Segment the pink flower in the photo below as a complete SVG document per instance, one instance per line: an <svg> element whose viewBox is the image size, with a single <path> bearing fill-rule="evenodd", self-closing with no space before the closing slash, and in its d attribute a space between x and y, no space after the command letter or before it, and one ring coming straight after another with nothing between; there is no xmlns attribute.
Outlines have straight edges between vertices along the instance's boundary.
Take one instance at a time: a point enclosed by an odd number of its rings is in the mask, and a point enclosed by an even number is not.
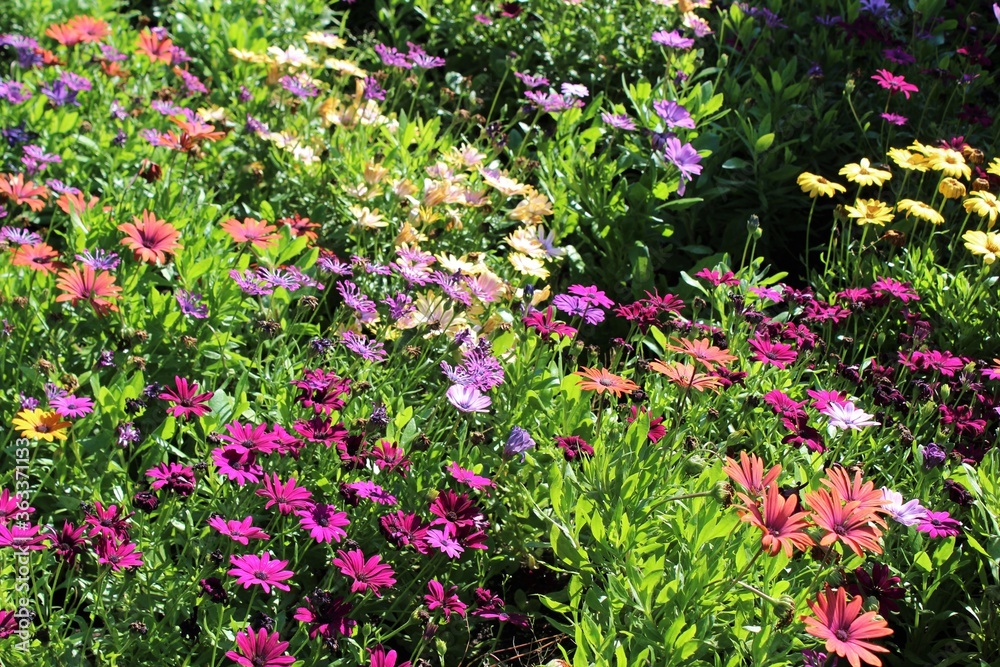
<svg viewBox="0 0 1000 667"><path fill-rule="evenodd" d="M295 511L311 508L314 504L311 499L311 493L306 487L297 486L296 478L290 478L288 482L282 483L276 472L273 475L264 475L264 488L256 490L256 495L267 498L266 509L277 504L280 514L287 515Z"/></svg>
<svg viewBox="0 0 1000 667"><path fill-rule="evenodd" d="M222 534L228 536L235 541L247 546L250 539L269 540L271 535L266 534L258 527L253 526L253 518L249 515L241 521L237 520L227 520L220 516L216 516L208 519L208 524Z"/></svg>
<svg viewBox="0 0 1000 667"><path fill-rule="evenodd" d="M790 346L783 343L777 343L771 342L769 338L763 337L760 337L749 340L749 345L754 353L753 358L759 362L774 366L780 369L785 369L789 364L794 363L797 358L797 354Z"/></svg>
<svg viewBox="0 0 1000 667"><path fill-rule="evenodd" d="M275 434L268 432L267 425L261 424L256 426L240 424L239 422L233 421L226 425L227 434L219 436L223 442L247 451L255 451L266 455L278 448L278 439Z"/></svg>
<svg viewBox="0 0 1000 667"><path fill-rule="evenodd" d="M238 486L243 486L248 482L257 484L264 473L262 467L256 463L256 457L253 451L247 450L238 446L228 445L223 448L217 448L212 451L213 462L219 468L219 473L236 482Z"/></svg>
<svg viewBox="0 0 1000 667"><path fill-rule="evenodd" d="M167 464L162 463L146 471L146 476L154 480L151 485L152 490L158 490L165 487L183 497L187 497L194 491L196 482L193 469L175 462Z"/></svg>
<svg viewBox="0 0 1000 667"><path fill-rule="evenodd" d="M336 557L332 560L332 564L338 566L342 574L349 577L353 580L351 591L357 593L363 593L370 590L377 597L381 597L381 588L391 588L396 582L393 569L388 565L381 562L381 556L376 554L367 560L360 548L349 552L338 550Z"/></svg>
<svg viewBox="0 0 1000 667"><path fill-rule="evenodd" d="M128 568L137 568L143 565L141 558L142 553L136 551L135 543L129 542L117 543L113 540L102 539L97 542L96 550L99 556L98 564L110 564L113 571L117 571Z"/></svg>
<svg viewBox="0 0 1000 667"><path fill-rule="evenodd" d="M884 69L880 69L871 78L877 82L883 88L891 91L891 93L899 92L903 93L908 100L911 92L920 92L916 85L908 83L902 75L897 76Z"/></svg>
<svg viewBox="0 0 1000 667"><path fill-rule="evenodd" d="M166 389L158 395L159 399L170 401L173 405L166 411L176 418L184 417L189 420L192 416L199 417L212 411L206 403L215 395L211 392L198 394L198 383L189 383L187 379L175 375L175 390Z"/></svg>
<svg viewBox="0 0 1000 667"><path fill-rule="evenodd" d="M271 592L271 586L284 591L289 591L291 587L281 582L294 576L294 571L282 569L288 565L288 561L273 559L269 553L265 552L260 556L250 554L238 557L234 555L230 556L231 563L234 567L227 572L227 574L237 577L237 583L242 584L245 589L253 585L260 585L266 594Z"/></svg>
<svg viewBox="0 0 1000 667"><path fill-rule="evenodd" d="M426 540L427 544L445 554L450 558L454 559L459 557L465 550L461 543L454 535L455 529L450 525L445 525L443 529L428 529L426 533Z"/></svg>
<svg viewBox="0 0 1000 667"><path fill-rule="evenodd" d="M395 650L385 651L381 644L370 650L370 667L411 667L411 662L407 661L397 664L397 653Z"/></svg>
<svg viewBox="0 0 1000 667"><path fill-rule="evenodd" d="M490 397L484 394L474 386L468 385L453 385L446 391L446 396L450 403L457 409L462 412L488 413L492 402Z"/></svg>
<svg viewBox="0 0 1000 667"><path fill-rule="evenodd" d="M49 403L51 408L55 410L59 415L65 418L76 418L81 417L92 412L93 406L93 399L68 395L53 399Z"/></svg>
<svg viewBox="0 0 1000 667"><path fill-rule="evenodd" d="M292 656L282 655L289 646L288 642L280 641L280 636L278 632L269 635L265 628L260 628L256 633L251 629L237 633L236 640L239 653L232 651L226 652L226 657L236 662L243 667L286 667L293 664L296 659Z"/></svg>
<svg viewBox="0 0 1000 667"><path fill-rule="evenodd" d="M440 608L446 619L450 620L451 613L455 613L464 618L466 614L467 605L461 601L456 593L458 586L451 586L446 590L443 585L436 580L430 580L427 585L430 594L423 596L429 611L433 611Z"/></svg>
<svg viewBox="0 0 1000 667"><path fill-rule="evenodd" d="M447 469L454 479L460 483L466 485L475 490L484 490L494 486L494 484L490 478L477 475L472 471L463 468L453 461Z"/></svg>
<svg viewBox="0 0 1000 667"><path fill-rule="evenodd" d="M950 517L948 512L936 512L928 510L916 528L918 531L926 533L932 538L938 538L951 537L959 535L962 523Z"/></svg>
<svg viewBox="0 0 1000 667"><path fill-rule="evenodd" d="M309 531L311 536L318 542L323 543L339 542L348 534L342 529L351 524L346 513L337 511L335 505L317 504L310 508L301 510L296 513L300 518L300 526Z"/></svg>

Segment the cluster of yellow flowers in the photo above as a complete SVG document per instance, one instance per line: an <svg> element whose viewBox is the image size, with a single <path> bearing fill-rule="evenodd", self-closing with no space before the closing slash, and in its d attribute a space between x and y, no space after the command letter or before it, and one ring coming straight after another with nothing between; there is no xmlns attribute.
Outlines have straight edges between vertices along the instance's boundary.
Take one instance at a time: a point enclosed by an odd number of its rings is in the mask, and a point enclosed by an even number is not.
<svg viewBox="0 0 1000 667"><path fill-rule="evenodd" d="M987 231L994 227L1000 214L1000 204L995 194L990 191L990 182L982 178L973 179L972 165L982 164L985 160L982 152L966 145L962 151L925 145L916 141L906 148L891 148L886 155L899 169L920 174L936 171L939 175L936 192L929 203L916 199L902 198L892 205L877 198L857 198L853 204L843 207L849 217L859 224L873 224L882 227L892 222L898 214L905 214L905 218L916 218L938 226L945 222L944 209L948 201L962 199L962 205L968 216L974 214L987 223ZM861 189L867 187L882 187L894 177L886 165L874 165L866 157L858 162L845 165L838 173ZM802 191L814 199L820 196L833 197L838 193L846 193L846 186L805 171L796 180ZM971 231L962 236L968 241L966 245L973 253L986 255L987 264L996 259L992 252L1000 247L1000 236L991 232ZM1000 176L1000 158L995 158L986 169L988 174ZM933 204L940 194L941 200L937 207Z"/></svg>

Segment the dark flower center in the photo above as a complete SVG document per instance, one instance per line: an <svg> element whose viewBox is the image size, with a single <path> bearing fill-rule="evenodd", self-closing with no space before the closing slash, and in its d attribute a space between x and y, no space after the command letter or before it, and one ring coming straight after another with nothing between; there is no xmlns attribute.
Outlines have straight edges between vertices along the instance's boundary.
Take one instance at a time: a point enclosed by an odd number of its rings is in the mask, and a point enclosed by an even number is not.
<svg viewBox="0 0 1000 667"><path fill-rule="evenodd" d="M35 427L35 431L39 433L46 433L50 432L50 428L48 425L44 424L39 424L39 425Z"/></svg>
<svg viewBox="0 0 1000 667"><path fill-rule="evenodd" d="M259 580L264 581L268 580L268 575L266 572L258 570L258 571L253 572L254 577Z"/></svg>
<svg viewBox="0 0 1000 667"><path fill-rule="evenodd" d="M834 634L838 640L846 642L849 638L848 633L843 629L838 629Z"/></svg>

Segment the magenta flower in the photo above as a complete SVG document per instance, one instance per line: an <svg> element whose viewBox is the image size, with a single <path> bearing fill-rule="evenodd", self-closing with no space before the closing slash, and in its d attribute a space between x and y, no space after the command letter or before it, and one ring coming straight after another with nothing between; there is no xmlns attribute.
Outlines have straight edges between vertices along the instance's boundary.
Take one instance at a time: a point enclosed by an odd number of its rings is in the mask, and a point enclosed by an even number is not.
<svg viewBox="0 0 1000 667"><path fill-rule="evenodd" d="M494 486L494 484L490 478L477 475L472 471L461 467L453 461L447 469L454 479L460 483L466 485L475 490L484 490Z"/></svg>
<svg viewBox="0 0 1000 667"><path fill-rule="evenodd" d="M782 343L775 343L766 337L758 337L748 341L750 347L753 352L753 359L762 363L774 366L780 369L785 369L789 364L794 363L797 358L797 354L789 345Z"/></svg>
<svg viewBox="0 0 1000 667"><path fill-rule="evenodd" d="M455 531L452 525L445 525L443 529L428 529L426 533L426 542L429 546L434 548L445 554L450 558L454 559L459 557L465 550L461 543L455 536Z"/></svg>
<svg viewBox="0 0 1000 667"><path fill-rule="evenodd" d="M22 513L27 514L35 512L35 508L29 507L22 509L19 507L22 500L28 500L17 493L11 494L7 488L0 491L0 524L7 525L14 519L15 515Z"/></svg>
<svg viewBox="0 0 1000 667"><path fill-rule="evenodd" d="M252 451L264 454L270 454L278 448L278 438L274 433L268 432L267 424L253 425L247 425L234 421L226 425L227 435L220 435L220 440L237 449L245 452Z"/></svg>
<svg viewBox="0 0 1000 667"><path fill-rule="evenodd" d="M287 515L299 510L310 509L314 504L311 498L311 493L306 487L297 486L296 478L291 478L286 482L282 483L276 472L273 475L264 475L264 488L256 490L256 495L264 497L268 499L265 510L277 504L280 514Z"/></svg>
<svg viewBox="0 0 1000 667"><path fill-rule="evenodd" d="M24 550L43 550L47 547L43 543L51 539L51 535L46 533L39 534L40 529L39 525L24 525L14 522L10 527L0 524L0 548L12 547L20 552Z"/></svg>
<svg viewBox="0 0 1000 667"><path fill-rule="evenodd" d="M381 562L381 556L376 554L367 560L360 548L349 552L338 550L336 557L332 560L332 564L338 566L341 573L353 579L351 591L357 593L363 593L370 590L376 597L381 597L381 589L393 587L396 582L393 569L388 565Z"/></svg>
<svg viewBox="0 0 1000 667"><path fill-rule="evenodd" d="M340 542L348 534L342 529L351 524L346 513L337 511L335 505L317 504L310 508L301 510L296 513L300 518L300 525L307 530L316 541L322 543Z"/></svg>
<svg viewBox="0 0 1000 667"><path fill-rule="evenodd" d="M223 448L217 448L212 451L212 458L220 473L232 481L236 482L238 486L244 486L247 482L258 483L263 474L263 469L256 461L255 453L233 445L228 445Z"/></svg>
<svg viewBox="0 0 1000 667"><path fill-rule="evenodd" d="M78 557L84 553L86 542L85 533L87 529L86 525L76 526L69 521L65 521L62 528L58 534L53 531L50 535L52 547L58 558L72 567Z"/></svg>
<svg viewBox="0 0 1000 667"><path fill-rule="evenodd" d="M297 608L293 617L298 621L309 624L309 635L312 640L318 635L327 640L332 640L339 636L350 636L357 622L347 617L352 608L351 604L322 590L318 589L305 598L305 606Z"/></svg>
<svg viewBox="0 0 1000 667"><path fill-rule="evenodd" d="M187 497L194 491L196 482L193 469L178 463L162 463L146 471L146 476L154 480L150 486L154 491L165 487L183 497Z"/></svg>
<svg viewBox="0 0 1000 667"><path fill-rule="evenodd" d="M220 533L247 547L250 539L269 540L270 536L258 527L253 526L253 519L250 515L241 520L227 520L220 516L214 516L208 520L208 524Z"/></svg>
<svg viewBox="0 0 1000 667"><path fill-rule="evenodd" d="M472 527L482 527L488 524L480 508L464 493L460 495L449 489L438 494L429 507L430 513L437 517L432 522L432 526L441 524L450 525L455 528Z"/></svg>
<svg viewBox="0 0 1000 667"><path fill-rule="evenodd" d="M659 44L668 48L683 50L691 48L696 43L694 39L683 37L678 30L668 31L662 30L652 33L651 40L655 43Z"/></svg>
<svg viewBox="0 0 1000 667"><path fill-rule="evenodd" d="M667 161L674 165L680 172L680 183L677 192L680 196L684 195L687 181L693 180L693 177L702 173L701 157L690 143L683 143L676 137L672 136L667 138L664 144L664 155Z"/></svg>
<svg viewBox="0 0 1000 667"><path fill-rule="evenodd" d="M889 90L891 94L897 92L902 92L908 100L911 93L920 91L915 85L908 83L902 75L897 76L884 69L880 69L871 78L877 82L883 88Z"/></svg>
<svg viewBox="0 0 1000 667"><path fill-rule="evenodd" d="M252 628L238 633L236 639L239 652L227 651L226 657L236 662L243 667L287 667L295 662L295 657L283 654L289 646L289 642L281 641L278 631L271 634L263 627L255 633Z"/></svg>
<svg viewBox="0 0 1000 667"><path fill-rule="evenodd" d="M128 520L132 515L123 516L118 506L114 505L105 508L100 501L95 501L93 512L87 515L85 520L91 527L90 536L96 538L129 541L129 531Z"/></svg>
<svg viewBox="0 0 1000 667"><path fill-rule="evenodd" d="M176 418L184 417L189 420L192 416L200 417L212 411L206 403L215 395L211 392L198 394L198 383L191 383L186 379L175 375L175 389L166 389L158 395L159 399L170 401L173 405L166 411Z"/></svg>
<svg viewBox="0 0 1000 667"><path fill-rule="evenodd" d="M928 509L920 523L915 527L918 531L926 533L932 538L938 538L951 537L959 535L962 523L950 517L949 512L935 512Z"/></svg>
<svg viewBox="0 0 1000 667"><path fill-rule="evenodd" d="M370 667L411 667L411 661L397 663L398 656L396 650L385 651L381 644L370 650Z"/></svg>
<svg viewBox="0 0 1000 667"><path fill-rule="evenodd" d="M412 545L417 552L424 554L430 553L426 540L428 528L416 514L406 514L398 510L394 513L380 517L379 522L379 529L388 542L399 548Z"/></svg>
<svg viewBox="0 0 1000 667"><path fill-rule="evenodd" d="M424 600L429 611L433 611L440 608L446 619L450 620L451 613L455 613L464 618L466 614L467 605L461 601L456 592L458 586L451 586L446 590L443 585L436 580L430 580L427 585L430 594L424 596Z"/></svg>
<svg viewBox="0 0 1000 667"><path fill-rule="evenodd" d="M398 499L384 488L377 484L368 480L351 483L346 483L341 485L341 495L345 497L354 507L358 505L357 499L368 499L378 504L385 505L397 505Z"/></svg>
<svg viewBox="0 0 1000 667"><path fill-rule="evenodd" d="M290 587L282 582L294 576L294 571L283 569L289 564L286 560L272 559L270 553L266 552L259 556L250 554L238 557L234 555L230 556L231 565L235 566L226 573L237 578L237 584L243 584L245 589L253 585L259 585L263 588L264 592L270 594L272 585L279 590L289 591Z"/></svg>
<svg viewBox="0 0 1000 667"><path fill-rule="evenodd" d="M884 112L880 114L884 121L897 126L903 126L908 122L908 118L899 114L888 112Z"/></svg>
<svg viewBox="0 0 1000 667"><path fill-rule="evenodd" d="M52 399L49 403L51 408L55 410L59 415L65 418L76 418L81 417L92 412L93 406L93 401L91 398L69 395Z"/></svg>
<svg viewBox="0 0 1000 667"><path fill-rule="evenodd" d="M130 542L117 543L113 540L102 539L97 542L96 550L99 556L98 564L109 564L114 572L124 569L138 568L144 564L141 559L142 553L137 551L134 543Z"/></svg>

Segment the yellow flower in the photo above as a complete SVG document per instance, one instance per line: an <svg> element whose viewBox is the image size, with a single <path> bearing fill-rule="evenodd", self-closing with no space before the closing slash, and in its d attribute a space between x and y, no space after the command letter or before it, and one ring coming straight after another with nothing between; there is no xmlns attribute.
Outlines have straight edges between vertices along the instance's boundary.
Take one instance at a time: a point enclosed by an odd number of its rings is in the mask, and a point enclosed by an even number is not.
<svg viewBox="0 0 1000 667"><path fill-rule="evenodd" d="M480 167L479 172L485 183L507 196L512 196L525 195L528 191L528 186L520 183L499 171L487 169Z"/></svg>
<svg viewBox="0 0 1000 667"><path fill-rule="evenodd" d="M241 61L255 63L263 63L270 62L271 59L264 55L249 51L235 48L231 48L227 51L235 58Z"/></svg>
<svg viewBox="0 0 1000 667"><path fill-rule="evenodd" d="M926 156L919 153L915 153L905 149L897 148L892 148L888 153L888 157L898 166L904 169L920 172L924 172L928 171Z"/></svg>
<svg viewBox="0 0 1000 667"><path fill-rule="evenodd" d="M542 260L519 253L514 252L508 255L508 259L515 269L524 275L529 275L543 280L547 279L549 275L549 271L545 268L545 264Z"/></svg>
<svg viewBox="0 0 1000 667"><path fill-rule="evenodd" d="M338 49L346 46L346 42L336 35L329 33L323 33L316 31L311 31L305 35L304 39L307 43L325 46L330 49Z"/></svg>
<svg viewBox="0 0 1000 667"><path fill-rule="evenodd" d="M966 196L966 189L963 184L951 177L946 177L940 182L938 192L948 199L957 199Z"/></svg>
<svg viewBox="0 0 1000 667"><path fill-rule="evenodd" d="M361 68L351 61L333 58L327 58L324 62L324 67L340 73L349 75L361 79L368 75L367 71Z"/></svg>
<svg viewBox="0 0 1000 667"><path fill-rule="evenodd" d="M939 212L923 202L910 199L903 199L897 202L896 211L905 211L907 219L913 216L931 223L937 225L943 224L944 218Z"/></svg>
<svg viewBox="0 0 1000 667"><path fill-rule="evenodd" d="M995 195L988 191L982 190L971 192L970 197L963 202L965 210L969 213L974 212L982 218L988 217L988 226L991 230L996 223L1000 209L1000 205Z"/></svg>
<svg viewBox="0 0 1000 667"><path fill-rule="evenodd" d="M856 219L858 224L874 224L882 226L892 221L894 216L891 209L884 203L875 199L858 199L855 206L844 206L850 218Z"/></svg>
<svg viewBox="0 0 1000 667"><path fill-rule="evenodd" d="M846 192L846 188L838 183L829 181L821 176L807 172L803 172L797 179L797 183L801 188L803 192L809 194L810 198L815 198L820 195L828 197L833 197L836 192Z"/></svg>
<svg viewBox="0 0 1000 667"><path fill-rule="evenodd" d="M367 207L361 207L353 205L349 207L350 212L355 216L356 220L353 224L358 227L366 229L375 229L387 227L389 223L383 219L381 214L377 208L372 210Z"/></svg>
<svg viewBox="0 0 1000 667"><path fill-rule="evenodd" d="M66 440L67 436L66 430L71 426L70 422L61 420L59 413L36 409L31 410L22 410L12 421L14 428L21 432L22 437L51 442L55 439Z"/></svg>
<svg viewBox="0 0 1000 667"><path fill-rule="evenodd" d="M533 228L527 227L521 227L516 230L506 237L505 241L511 249L532 258L542 258L547 255Z"/></svg>
<svg viewBox="0 0 1000 667"><path fill-rule="evenodd" d="M965 242L965 247L975 255L984 255L983 260L985 264L990 265L995 261L1000 253L1000 234L992 232L972 231L967 231L962 237Z"/></svg>
<svg viewBox="0 0 1000 667"><path fill-rule="evenodd" d="M960 152L950 149L946 149L934 148L928 157L928 165L934 170L943 172L947 176L954 178L962 177L967 180L971 178L971 167L967 165L964 158Z"/></svg>
<svg viewBox="0 0 1000 667"><path fill-rule="evenodd" d="M998 176L1000 176L1000 157L998 157L993 160L986 169L987 173Z"/></svg>
<svg viewBox="0 0 1000 667"><path fill-rule="evenodd" d="M892 176L891 172L884 170L873 168L867 158L862 158L859 163L853 163L844 166L838 173L845 176L849 181L865 186L874 184L881 187L885 181L890 180Z"/></svg>

